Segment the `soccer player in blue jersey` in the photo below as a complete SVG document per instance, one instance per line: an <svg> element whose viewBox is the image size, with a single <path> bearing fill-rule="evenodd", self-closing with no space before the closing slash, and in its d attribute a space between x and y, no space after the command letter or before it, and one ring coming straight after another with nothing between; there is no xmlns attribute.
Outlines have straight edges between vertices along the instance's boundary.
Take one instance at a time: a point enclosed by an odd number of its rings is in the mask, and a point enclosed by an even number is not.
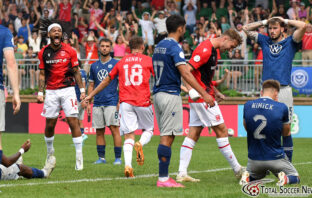
<svg viewBox="0 0 312 198"><path fill-rule="evenodd" d="M172 15L166 19L166 25L168 32L168 37L160 42L156 47L152 58L155 75L155 84L153 90L153 94L155 112L160 132L160 143L157 150L159 161L159 178L157 182L157 187L184 187L183 185L178 183L170 177L169 179L168 171L171 155L171 146L176 135L182 135L183 131L182 121L183 119L182 110L182 102L180 94L181 77L202 96L207 105L212 107L214 104L213 98L200 86L194 77L191 72L191 66L187 66L182 48L179 44L183 39L183 36L185 32L185 21L183 17L176 15Z"/></svg>
<svg viewBox="0 0 312 198"><path fill-rule="evenodd" d="M263 53L263 62L262 81L273 79L279 81L280 85L281 85L279 94L278 101L286 104L288 108L289 114L289 119L291 124L292 119L293 109L293 98L291 84L291 75L292 63L293 59L298 47L298 44L302 41L306 28L305 22L294 20L283 19L282 17L274 17L267 20L260 21L245 25L242 29L245 31L249 38L253 39L258 42L262 49ZM266 36L257 32L252 30L255 30L264 25L268 25L268 30L269 36ZM288 37L285 37L285 25L294 26L296 29L292 35ZM292 143L292 139L291 137L284 140L287 142Z"/></svg>
<svg viewBox="0 0 312 198"><path fill-rule="evenodd" d="M82 121L83 121L85 112L85 107L82 106L80 98L81 93L80 90L79 86L76 83L75 88L75 90L78 102L78 119L81 132L83 140L83 142L89 137L85 134L84 133L84 125ZM81 75L83 87L84 89L86 88L87 76L86 71L83 69L82 68L81 62L79 60L79 70Z"/></svg>
<svg viewBox="0 0 312 198"><path fill-rule="evenodd" d="M280 86L279 82L275 80L267 80L263 82L261 94L261 98L247 102L244 106L244 126L247 132L248 158L247 171L243 173L240 183L242 186L250 181L262 179L266 176L267 171L270 171L279 178L277 185L282 186L286 184L290 184L299 183L300 181L298 173L290 161L292 153L284 152L285 148L293 147L285 142L281 146L281 136L285 138L290 138L290 130L288 108L284 103L277 102Z"/></svg>
<svg viewBox="0 0 312 198"><path fill-rule="evenodd" d="M119 129L118 111L117 107L119 98L117 88L118 84L118 80L116 77L108 86L94 97L92 116L92 125L96 130L96 138L97 150L99 158L94 164L106 163L105 156L105 151L106 143L104 135L105 131L105 126L109 127L110 130L114 139L115 160L114 164L119 165L121 164L121 146L122 142ZM110 53L112 46L112 42L108 39L104 38L99 41L100 60L92 64L90 70L89 82L88 93L90 93L101 83L103 79L107 77L109 73L114 67L118 61L110 57Z"/></svg>

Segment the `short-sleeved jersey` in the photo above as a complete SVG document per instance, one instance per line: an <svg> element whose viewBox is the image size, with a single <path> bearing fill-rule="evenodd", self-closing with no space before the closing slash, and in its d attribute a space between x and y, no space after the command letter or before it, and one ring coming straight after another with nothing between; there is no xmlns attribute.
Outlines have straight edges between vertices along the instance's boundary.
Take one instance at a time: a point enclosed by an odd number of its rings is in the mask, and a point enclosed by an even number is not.
<svg viewBox="0 0 312 198"><path fill-rule="evenodd" d="M0 26L0 89L4 90L3 79L3 58L4 58L3 54L5 50L12 50L12 53L14 53L13 51L14 47L13 36L9 29L1 25Z"/></svg>
<svg viewBox="0 0 312 198"><path fill-rule="evenodd" d="M81 69L79 70L81 75L82 81L83 82L87 83L87 75L85 70L83 69ZM77 83L75 86L75 90L77 98L79 102L81 101L80 98L81 92L80 94L80 89ZM86 86L87 88L87 85Z"/></svg>
<svg viewBox="0 0 312 198"><path fill-rule="evenodd" d="M109 75L112 80L115 80L117 75L119 76L119 85L120 103L125 102L135 106L139 106L144 107L151 105L150 96L150 91L149 80L152 73L154 75L152 62L152 58L142 54L138 53L134 53L125 56L119 61Z"/></svg>
<svg viewBox="0 0 312 198"><path fill-rule="evenodd" d="M268 97L263 97L258 99L247 102L244 106L243 116L246 124L247 135L248 153L248 158L255 160L274 160L284 158L284 151L281 145L281 138L283 129L283 125L289 123L288 113L288 109L286 105L282 103L275 101Z"/></svg>
<svg viewBox="0 0 312 198"><path fill-rule="evenodd" d="M74 72L73 68L78 66L78 60L76 51L69 45L61 42L61 46L59 49L55 50L49 45L46 46L39 52L38 57L40 61L39 68L40 69L45 71L45 77L46 89L49 89L53 90L67 87L75 85Z"/></svg>
<svg viewBox="0 0 312 198"><path fill-rule="evenodd" d="M112 58L108 61L103 63L99 60L92 64L90 69L89 78L89 82L93 82L94 84L94 88L96 88L108 75L111 71L116 65L118 61ZM116 78L104 89L96 95L95 94L94 101L94 106L116 106L118 103L118 92L117 88L118 84L118 78Z"/></svg>
<svg viewBox="0 0 312 198"><path fill-rule="evenodd" d="M257 41L261 47L263 52L263 71L262 82L269 79L273 79L279 81L281 85L291 85L291 76L292 62L297 49L298 44L293 40L293 36L290 36L283 40L277 43L275 43L267 36L258 33Z"/></svg>
<svg viewBox="0 0 312 198"><path fill-rule="evenodd" d="M188 63L195 69L192 72L198 83L214 98L214 91L212 81L215 71L217 67L217 51L213 46L210 40L206 40L201 43L200 44L194 51L191 58ZM204 102L205 101L201 98L194 103L200 103ZM193 103L195 102L190 99L189 97L189 102Z"/></svg>
<svg viewBox="0 0 312 198"><path fill-rule="evenodd" d="M156 47L152 58L153 62L153 66L155 74L155 84L153 90L154 95L159 92L164 92L175 95L179 95L181 90L180 88L181 84L181 75L177 67L186 64L184 53L181 47L177 41L172 38L164 38Z"/></svg>

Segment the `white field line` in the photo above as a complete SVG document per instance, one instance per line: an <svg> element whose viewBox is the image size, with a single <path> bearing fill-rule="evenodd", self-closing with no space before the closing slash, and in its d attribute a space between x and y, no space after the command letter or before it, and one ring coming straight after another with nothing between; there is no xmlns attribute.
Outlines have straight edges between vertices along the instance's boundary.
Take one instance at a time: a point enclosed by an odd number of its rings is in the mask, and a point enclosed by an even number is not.
<svg viewBox="0 0 312 198"><path fill-rule="evenodd" d="M136 178L117 177L115 178L104 178L84 179L56 181L37 182L33 182L20 184L4 184L0 185L0 188L7 187L29 186L45 185L58 184L72 183L91 182L103 181L122 180L133 179L142 178L158 177L158 174L147 174L145 175L138 175L134 177ZM194 174L201 173L217 172L229 170L233 169L231 168L219 168L217 169L211 169L200 171L190 171L188 172ZM312 161L310 162L295 163L294 165L303 165L312 164ZM170 173L170 175L177 175L178 173L176 172L174 173Z"/></svg>

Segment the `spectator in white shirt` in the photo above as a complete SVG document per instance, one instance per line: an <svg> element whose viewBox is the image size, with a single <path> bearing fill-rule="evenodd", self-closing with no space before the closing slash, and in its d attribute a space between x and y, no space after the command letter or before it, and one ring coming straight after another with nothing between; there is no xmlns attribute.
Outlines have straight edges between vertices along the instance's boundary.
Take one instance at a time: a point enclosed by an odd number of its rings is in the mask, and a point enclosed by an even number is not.
<svg viewBox="0 0 312 198"><path fill-rule="evenodd" d="M165 15L164 11L158 11L158 17L154 18L155 14L156 16L157 11L155 10L152 15L151 20L153 21L157 31L157 35L155 40L155 44L159 44L157 43L159 42L167 36L167 34L166 21L167 17L165 17Z"/></svg>

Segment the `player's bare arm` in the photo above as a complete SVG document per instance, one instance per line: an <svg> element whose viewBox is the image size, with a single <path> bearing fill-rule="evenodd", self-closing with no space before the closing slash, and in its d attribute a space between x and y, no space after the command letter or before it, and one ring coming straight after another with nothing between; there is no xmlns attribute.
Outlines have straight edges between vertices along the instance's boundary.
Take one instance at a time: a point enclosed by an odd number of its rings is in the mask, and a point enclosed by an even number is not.
<svg viewBox="0 0 312 198"><path fill-rule="evenodd" d="M288 24L291 26L297 27L296 28L296 29L293 35L293 40L298 43L301 42L303 37L305 33L307 24L304 22L296 20L288 20Z"/></svg>
<svg viewBox="0 0 312 198"><path fill-rule="evenodd" d="M9 77L11 86L13 90L13 97L12 101L13 107L13 113L14 115L18 113L20 109L21 103L19 94L18 77L18 72L17 65L14 54L14 50L9 48L10 49L5 49L3 54L7 64L8 75Z"/></svg>
<svg viewBox="0 0 312 198"><path fill-rule="evenodd" d="M43 93L45 86L45 71L42 69L41 68L39 75L39 90L37 98L37 102L39 103L43 103L44 99L43 101Z"/></svg>
<svg viewBox="0 0 312 198"><path fill-rule="evenodd" d="M257 31L253 31L260 27L264 25L266 25L267 21L268 20L262 20L264 21L260 21L244 25L243 27L243 31L246 33L249 38L253 40L257 40L258 36L258 32Z"/></svg>
<svg viewBox="0 0 312 198"><path fill-rule="evenodd" d="M194 77L191 72L192 68L191 66L187 65L180 65L177 67L180 73L184 80L202 96L205 102L211 106L211 107L215 105L214 102L213 98L199 85L197 81Z"/></svg>
<svg viewBox="0 0 312 198"><path fill-rule="evenodd" d="M31 144L29 138L21 147L21 148L18 152L13 155L9 157L8 157L4 155L2 156L2 160L1 164L5 166L6 167L8 167L15 163L16 163L16 162L21 155L25 152L27 152L30 148ZM21 151L22 150L24 151Z"/></svg>
<svg viewBox="0 0 312 198"><path fill-rule="evenodd" d="M282 135L285 136L290 136L291 135L290 124L284 124L283 127Z"/></svg>
<svg viewBox="0 0 312 198"><path fill-rule="evenodd" d="M108 76L90 93L88 91L89 95L83 100L86 102L91 101L89 100L93 98L91 97L93 97L101 91L106 87L107 87L112 80L111 80L110 76Z"/></svg>
<svg viewBox="0 0 312 198"><path fill-rule="evenodd" d="M73 67L74 75L75 80L77 84L81 91L80 90L81 94L80 98L82 101L85 97L85 91L84 91L85 89L83 85L81 75L78 67L76 66L77 67Z"/></svg>

